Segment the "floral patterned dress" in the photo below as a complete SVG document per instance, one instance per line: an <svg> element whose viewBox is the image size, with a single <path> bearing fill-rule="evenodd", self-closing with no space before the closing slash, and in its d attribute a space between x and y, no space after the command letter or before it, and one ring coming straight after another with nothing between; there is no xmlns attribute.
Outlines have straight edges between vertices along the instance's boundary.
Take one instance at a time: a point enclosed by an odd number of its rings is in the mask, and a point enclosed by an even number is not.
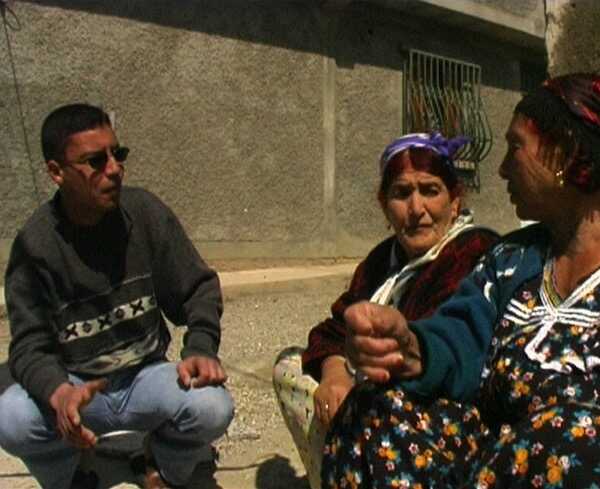
<svg viewBox="0 0 600 489"><path fill-rule="evenodd" d="M461 280L473 269L483 254L499 239L496 233L487 229L473 226L471 214L463 212L450 233L424 256L410 261L393 235L375 247L356 269L349 288L331 306L332 315L311 329L307 348L293 347L287 348L278 355L273 372L273 383L281 412L305 467L311 489L321 488L321 461L325 436L327 429L314 414L314 393L321 378L321 366L325 358L334 355L344 355L346 328L343 317L348 306L362 300L374 300L375 293L383 302L393 294L398 302L397 307L411 320L430 316L442 302L453 294ZM388 288L382 285L403 283L403 288L396 287ZM388 290L389 296L380 293L382 288Z"/></svg>
<svg viewBox="0 0 600 489"><path fill-rule="evenodd" d="M378 386L368 382L353 390L326 440L322 477L324 488L555 488L600 489L600 404L598 400L598 366L600 362L600 271L596 271L564 300L556 293L552 278L552 259L547 259L543 274L525 283L514 293L495 331L488 363L484 370L479 398L470 406L443 399L434 400L418 399L392 383Z"/></svg>

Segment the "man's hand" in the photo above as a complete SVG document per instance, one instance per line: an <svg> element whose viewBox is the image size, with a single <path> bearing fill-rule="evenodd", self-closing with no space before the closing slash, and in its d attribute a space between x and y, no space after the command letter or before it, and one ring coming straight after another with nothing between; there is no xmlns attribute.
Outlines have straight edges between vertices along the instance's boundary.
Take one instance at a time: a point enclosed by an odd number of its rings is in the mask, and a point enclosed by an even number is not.
<svg viewBox="0 0 600 489"><path fill-rule="evenodd" d="M58 387L50 397L49 402L56 414L56 419L57 427L62 437L76 447L82 449L91 448L96 444L97 438L93 432L81 424L80 410L89 404L96 393L102 390L106 387L107 383L106 379L99 379L79 385L74 385L65 382Z"/></svg>
<svg viewBox="0 0 600 489"><path fill-rule="evenodd" d="M321 382L314 393L314 398L315 416L327 427L347 395L354 385L354 380L348 373L344 365L345 358L341 356L330 356L323 361Z"/></svg>
<svg viewBox="0 0 600 489"><path fill-rule="evenodd" d="M227 380L227 376L219 360L215 358L198 355L193 355L179 362L177 369L181 383L186 388L197 388L209 385L217 385L222 384Z"/></svg>
<svg viewBox="0 0 600 489"><path fill-rule="evenodd" d="M347 308L344 317L348 330L346 342L347 355L354 367L360 370L374 382L384 383L390 380L393 376L401 378L411 378L422 374L421 351L416 335L408 327L407 321L399 311L393 308L368 302L360 302Z"/></svg>

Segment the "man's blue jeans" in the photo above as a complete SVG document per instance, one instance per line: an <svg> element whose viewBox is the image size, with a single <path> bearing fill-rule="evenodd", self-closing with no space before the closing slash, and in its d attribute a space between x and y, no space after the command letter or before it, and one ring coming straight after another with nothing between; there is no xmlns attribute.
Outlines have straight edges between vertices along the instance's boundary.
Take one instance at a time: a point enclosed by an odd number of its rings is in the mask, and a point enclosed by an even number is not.
<svg viewBox="0 0 600 489"><path fill-rule="evenodd" d="M179 386L175 363L159 362L140 368L135 368L108 376L108 387L95 396L89 405L81 411L82 423L98 435L118 430L150 431L150 447L158 465L165 478L174 484L184 484L188 482L196 465L209 443L224 434L233 417L233 399L223 386L212 386L186 390ZM80 457L80 452L62 439L56 429L52 410L35 402L19 384L13 384L0 397L0 446L9 453L22 459L32 474L44 489L64 489L69 487ZM84 382L79 378L70 374L70 381L76 384Z"/></svg>

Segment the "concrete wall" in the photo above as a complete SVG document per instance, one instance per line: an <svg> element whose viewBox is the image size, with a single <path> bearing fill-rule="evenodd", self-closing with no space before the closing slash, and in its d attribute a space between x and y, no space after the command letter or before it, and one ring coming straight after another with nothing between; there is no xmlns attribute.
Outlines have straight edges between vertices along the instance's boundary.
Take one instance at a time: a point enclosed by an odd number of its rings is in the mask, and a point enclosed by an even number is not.
<svg viewBox="0 0 600 489"><path fill-rule="evenodd" d="M549 72L553 76L575 72L591 72L600 73L600 40L598 34L598 27L600 23L600 4L594 0L546 0L547 6L548 30L546 39L549 61Z"/></svg>
<svg viewBox="0 0 600 489"><path fill-rule="evenodd" d="M534 34L526 34L535 47L520 45L518 40L498 38L490 21L472 32L447 23L444 8L413 16L391 1L331 8L314 2L236 1L231 0L183 2L143 1L40 0L15 2L8 16L8 41L0 41L0 221L0 266L5 259L10 242L33 208L53 191L43 167L38 135L43 117L57 105L81 100L99 104L115 114L118 137L133 150L127 165L127 182L151 189L173 207L203 255L209 258L276 256L359 256L388 232L376 202L377 160L384 146L402 131L403 62L407 48L416 48L482 65L484 103L494 130L494 149L481 166L481 193L468 196L480 222L504 231L518 225L496 171L504 151L503 134L520 91L522 61L543 63L544 56ZM526 21L538 20L540 2L529 1L519 9L520 2L501 1L498 12L515 17L517 10ZM471 6L482 3L488 13L491 2L460 2Z"/></svg>

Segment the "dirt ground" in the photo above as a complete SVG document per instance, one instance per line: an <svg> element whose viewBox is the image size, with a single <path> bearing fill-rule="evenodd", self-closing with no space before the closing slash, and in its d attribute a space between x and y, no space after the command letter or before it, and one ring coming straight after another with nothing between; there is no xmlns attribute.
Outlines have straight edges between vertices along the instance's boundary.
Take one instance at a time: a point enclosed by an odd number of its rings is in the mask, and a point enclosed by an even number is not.
<svg viewBox="0 0 600 489"><path fill-rule="evenodd" d="M220 355L229 375L228 386L236 402L236 416L227 435L216 443L220 453L220 460L216 478L225 489L309 489L304 470L279 411L271 385L271 371L273 362L278 352L290 345L305 345L308 332L312 326L328 314L330 305L347 285L349 277L336 277L326 279L302 281L284 284L280 287L259 288L229 293L225 292L225 310L222 321L223 334ZM96 467L101 476L101 489L116 488L137 488L124 456L112 457L102 456L96 458ZM0 489L33 489L37 486L21 462L0 451ZM5 317L0 317L0 392L5 388L7 381L6 357L7 353L8 329ZM226 266L210 263L220 271L240 269L241 263Z"/></svg>
<svg viewBox="0 0 600 489"><path fill-rule="evenodd" d="M252 270L277 267L288 267L323 266L347 263L357 263L357 258L353 257L336 257L334 258L272 258L234 259L210 260L208 264L213 268L219 272L227 272L245 270Z"/></svg>

